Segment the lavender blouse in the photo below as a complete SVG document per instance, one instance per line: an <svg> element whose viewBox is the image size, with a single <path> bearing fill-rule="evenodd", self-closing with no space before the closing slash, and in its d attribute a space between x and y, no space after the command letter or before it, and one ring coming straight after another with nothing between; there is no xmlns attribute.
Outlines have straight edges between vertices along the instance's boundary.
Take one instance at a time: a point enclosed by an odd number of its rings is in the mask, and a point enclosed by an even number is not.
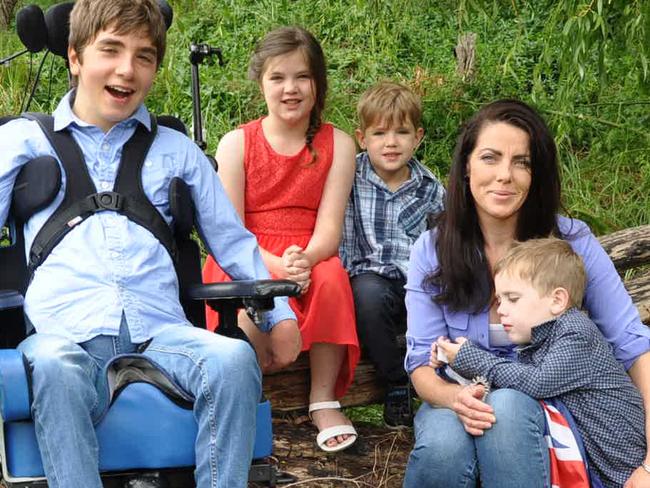
<svg viewBox="0 0 650 488"><path fill-rule="evenodd" d="M561 233L566 236L574 251L581 256L585 264L587 279L583 308L598 327L611 346L615 356L628 370L638 357L650 349L650 329L644 325L611 260L587 225L582 221L559 216L558 223ZM408 373L421 366L428 365L431 343L441 336L446 336L452 339L463 336L484 348L503 356L515 357L513 348L491 346L489 338L489 321L487 308L478 313L451 310L434 302L431 297L439 291L431 285L423 286L423 279L439 266L434 242L435 230L424 232L414 245L411 252L406 290L406 301L408 326L406 335L407 347L405 366Z"/></svg>

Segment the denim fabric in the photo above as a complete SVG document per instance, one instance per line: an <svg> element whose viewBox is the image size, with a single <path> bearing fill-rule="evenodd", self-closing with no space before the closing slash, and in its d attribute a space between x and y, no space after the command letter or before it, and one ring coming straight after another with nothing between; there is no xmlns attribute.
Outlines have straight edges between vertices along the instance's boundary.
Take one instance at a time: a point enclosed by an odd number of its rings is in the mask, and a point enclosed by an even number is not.
<svg viewBox="0 0 650 488"><path fill-rule="evenodd" d="M435 408L426 403L422 404L415 418L415 446L409 457L403 488L440 488L475 487L480 478L481 488L541 488L550 486L550 471L548 448L543 437L544 427L544 415L539 402L515 390L503 389L491 392L486 401L493 407L497 421L483 436L471 436L466 432L454 411L444 408Z"/></svg>
<svg viewBox="0 0 650 488"><path fill-rule="evenodd" d="M404 385L408 383L408 377L404 368L404 356L397 343L397 335L406 331L406 310L404 304L404 279L389 279L372 272L366 272L355 276L350 279L354 299L357 329L360 341L368 353L381 381L386 381L392 385Z"/></svg>
<svg viewBox="0 0 650 488"><path fill-rule="evenodd" d="M144 353L165 369L184 390L194 398L194 414L198 424L195 480L199 488L233 488L246 486L255 437L256 406L261 394L261 376L253 349L245 342L216 335L202 329L181 326L163 329L151 342ZM98 374L105 363L115 355L136 351L138 344L132 344L126 322L122 319L119 337L99 336L79 345L61 336L37 333L24 340L19 346L31 365L33 398L32 411L45 472L50 488L102 488L98 471L98 449L93 422L102 411L106 401L104 379Z"/></svg>

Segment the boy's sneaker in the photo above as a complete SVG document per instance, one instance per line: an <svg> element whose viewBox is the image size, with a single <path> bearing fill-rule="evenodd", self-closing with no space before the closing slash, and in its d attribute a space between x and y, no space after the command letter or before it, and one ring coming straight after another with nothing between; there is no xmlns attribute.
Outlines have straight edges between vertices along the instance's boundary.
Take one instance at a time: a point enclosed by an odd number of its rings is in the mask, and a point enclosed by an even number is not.
<svg viewBox="0 0 650 488"><path fill-rule="evenodd" d="M410 389L408 385L402 385L404 386L389 387L384 400L384 411L383 418L387 427L397 429L413 426L413 412Z"/></svg>

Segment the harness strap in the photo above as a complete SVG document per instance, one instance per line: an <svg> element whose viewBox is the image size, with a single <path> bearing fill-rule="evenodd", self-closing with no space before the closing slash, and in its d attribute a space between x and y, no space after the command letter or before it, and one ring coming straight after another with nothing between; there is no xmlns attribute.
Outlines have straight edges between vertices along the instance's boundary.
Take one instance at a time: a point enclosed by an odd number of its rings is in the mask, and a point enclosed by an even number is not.
<svg viewBox="0 0 650 488"><path fill-rule="evenodd" d="M155 118L151 116L151 132L147 131L145 127L140 124L132 137L125 145L123 149L120 165L117 172L114 190L118 195L119 212L134 222L150 231L168 251L175 263L177 259L177 247L172 230L165 220L146 195L142 183L142 170L147 155L155 137L157 126Z"/></svg>
<svg viewBox="0 0 650 488"><path fill-rule="evenodd" d="M124 146L113 191L107 191L98 193L88 171L83 154L73 137L67 130L55 132L53 116L39 113L26 113L22 116L37 122L53 147L64 169L66 176L66 187L63 201L38 232L31 246L28 265L28 271L31 277L35 270L66 235L77 225L95 213L107 210L118 212L151 232L167 250L174 261L176 260L176 248L171 229L145 195L141 180L141 172L145 158L155 137L157 127L155 119L152 115L152 128L150 132L139 124L134 134Z"/></svg>

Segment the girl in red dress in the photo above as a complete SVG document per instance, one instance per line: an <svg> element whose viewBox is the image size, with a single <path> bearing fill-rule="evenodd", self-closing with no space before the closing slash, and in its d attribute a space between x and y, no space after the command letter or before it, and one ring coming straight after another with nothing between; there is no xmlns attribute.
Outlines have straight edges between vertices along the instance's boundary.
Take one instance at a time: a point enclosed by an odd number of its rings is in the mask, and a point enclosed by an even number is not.
<svg viewBox="0 0 650 488"><path fill-rule="evenodd" d="M229 197L248 229L256 235L264 261L274 277L294 280L302 286L302 296L290 300L301 330L302 350L309 351L311 375L310 414L319 432L317 443L325 451L338 451L350 446L358 435L335 399L341 397L350 385L360 353L355 325L353 300L348 278L338 256L345 207L351 188L355 167L355 145L350 137L330 124L320 121L327 90L325 59L319 43L309 32L297 27L284 27L270 32L258 45L250 62L249 77L258 82L267 106L268 114L226 134L219 143L216 155L221 180ZM273 346L268 335L259 331L242 312L238 321L253 343L264 372L287 366L273 354ZM203 273L204 283L229 279L212 259L208 258ZM207 309L208 326L214 330L217 319L214 311Z"/></svg>

